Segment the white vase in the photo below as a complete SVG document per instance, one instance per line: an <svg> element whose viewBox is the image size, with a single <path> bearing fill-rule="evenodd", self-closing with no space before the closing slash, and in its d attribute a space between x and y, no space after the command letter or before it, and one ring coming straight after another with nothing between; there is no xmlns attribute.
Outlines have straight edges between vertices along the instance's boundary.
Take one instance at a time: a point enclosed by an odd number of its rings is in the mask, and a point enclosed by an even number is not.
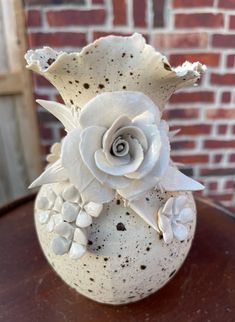
<svg viewBox="0 0 235 322"><path fill-rule="evenodd" d="M49 263L55 271L65 282L79 293L98 302L117 305L137 301L157 291L171 279L179 269L184 261L189 251L194 236L196 221L196 210L194 201L191 192L163 193L156 191L151 191L146 199L146 203L152 203L153 206L159 205L163 205L168 198L172 196L185 195L194 211L193 220L186 225L188 230L188 238L181 243L175 237L171 243L166 244L159 233L149 226L131 209L125 206L121 199L117 199L105 205L102 212L99 217L93 219L93 223L88 230L88 250L83 257L78 260L71 259L67 253L61 256L55 255L52 250L51 245L51 241L55 236L55 232L49 232L46 223L42 224L39 220L39 211L35 208L35 221L38 237L43 251ZM52 187L57 193L63 185L58 184L54 185L44 185L39 192L37 199L43 196L47 196L48 189Z"/></svg>

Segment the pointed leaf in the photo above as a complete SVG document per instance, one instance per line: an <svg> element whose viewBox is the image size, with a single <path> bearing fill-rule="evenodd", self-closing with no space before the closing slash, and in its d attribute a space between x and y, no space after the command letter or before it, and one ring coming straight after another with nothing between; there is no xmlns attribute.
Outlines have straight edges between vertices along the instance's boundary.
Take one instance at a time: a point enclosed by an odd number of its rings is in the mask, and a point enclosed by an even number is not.
<svg viewBox="0 0 235 322"><path fill-rule="evenodd" d="M52 183L64 181L68 179L68 175L67 171L63 168L61 164L61 160L59 159L53 164L46 168L46 170L35 180L33 182L29 187L30 188L32 188L43 185L44 184Z"/></svg>
<svg viewBox="0 0 235 322"><path fill-rule="evenodd" d="M131 208L149 225L155 230L159 232L159 228L158 228L156 215L157 213L157 205L146 202L145 196L144 195L143 197L137 200L130 201L128 205Z"/></svg>
<svg viewBox="0 0 235 322"><path fill-rule="evenodd" d="M176 191L185 190L190 191L201 190L205 189L203 185L188 177L179 171L176 167L170 166L169 166L164 174L164 176L160 181L160 183L165 190L168 191Z"/></svg>
<svg viewBox="0 0 235 322"><path fill-rule="evenodd" d="M64 105L56 102L43 100L38 99L38 100L35 101L47 110L57 118L64 126L66 130L66 131L70 131L78 127L78 123L76 118L77 117L72 115L71 109L70 109Z"/></svg>

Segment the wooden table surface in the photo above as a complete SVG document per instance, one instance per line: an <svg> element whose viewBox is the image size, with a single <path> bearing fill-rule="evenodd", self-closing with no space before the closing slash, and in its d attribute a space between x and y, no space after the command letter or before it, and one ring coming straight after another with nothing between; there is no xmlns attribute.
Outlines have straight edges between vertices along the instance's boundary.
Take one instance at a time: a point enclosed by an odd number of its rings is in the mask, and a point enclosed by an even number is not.
<svg viewBox="0 0 235 322"><path fill-rule="evenodd" d="M55 322L69 321L74 322L87 322L92 321L101 322L176 322L235 322L235 220L227 214L225 209L214 206L206 201L197 201L198 213L198 222L195 239L190 253L181 269L171 281L158 292L143 300L132 304L121 306L113 306L98 304L78 294L64 283L55 273L47 263L38 243L33 223L33 196L0 209L0 321L9 322Z"/></svg>

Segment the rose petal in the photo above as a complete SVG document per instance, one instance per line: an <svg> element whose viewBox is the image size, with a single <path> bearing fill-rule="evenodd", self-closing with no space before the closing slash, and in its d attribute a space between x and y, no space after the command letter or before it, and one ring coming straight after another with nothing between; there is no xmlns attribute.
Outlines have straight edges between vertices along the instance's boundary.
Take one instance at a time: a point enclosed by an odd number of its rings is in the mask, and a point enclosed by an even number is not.
<svg viewBox="0 0 235 322"><path fill-rule="evenodd" d="M180 68L173 70L165 57L159 53L150 45L146 45L145 40L140 34L135 34L129 37L111 36L98 39L93 43L87 46L79 53L58 53L47 47L43 49L28 52L25 57L28 63L27 67L39 73L48 79L58 90L62 96L67 106L72 105L71 100L76 105L82 107L98 93L124 90L139 91L144 93L148 96L163 110L166 102L175 90L181 87L190 85L196 82L200 77L200 73L204 71L204 66L198 63L191 64L187 63Z"/></svg>
<svg viewBox="0 0 235 322"><path fill-rule="evenodd" d="M140 124L154 124L159 125L160 121L160 113L158 109L156 109L156 114L158 115L153 115L150 111L146 111L141 114L137 116L132 120L133 124L136 124L138 126Z"/></svg>
<svg viewBox="0 0 235 322"><path fill-rule="evenodd" d="M140 179L147 175L153 168L158 160L161 147L161 143L160 134L156 125L151 125L153 124L147 125L149 124L145 125L141 125L142 130L146 135L148 139L148 142L149 148L146 153L143 162L136 172L132 173L127 177L135 179Z"/></svg>
<svg viewBox="0 0 235 322"><path fill-rule="evenodd" d="M144 151L146 151L148 147L148 142L146 138L145 133L139 128L135 126L125 126L121 128L116 132L116 136L120 136L124 138L125 139L128 137L126 136L130 136L138 140L142 147Z"/></svg>
<svg viewBox="0 0 235 322"><path fill-rule="evenodd" d="M116 135L117 130L118 130L124 126L125 126L131 123L131 120L125 115L121 115L123 116L118 117L118 119L113 122L113 123L107 130L103 137L103 142L102 140L103 148L105 154L110 154L110 150L113 142L118 135Z"/></svg>
<svg viewBox="0 0 235 322"><path fill-rule="evenodd" d="M90 100L82 110L81 110L79 122L83 128L94 125L100 126L108 128L122 115L126 115L127 118L132 119L144 112L148 111L155 116L153 118L158 118L157 108L151 99L142 93L140 92L132 92L128 91L124 92L116 92L106 92L101 94Z"/></svg>
<svg viewBox="0 0 235 322"><path fill-rule="evenodd" d="M172 226L173 233L174 235L177 240L182 241L186 239L188 235L188 231L187 227L186 227L183 225L178 223L174 223L173 221Z"/></svg>
<svg viewBox="0 0 235 322"><path fill-rule="evenodd" d="M62 147L61 156L62 160L62 164L68 172L70 180L77 188L82 198L83 202L89 202L91 201L99 203L104 203L113 200L115 194L114 190L110 189L110 188L100 184L100 182L95 178L87 167L84 163L81 157L79 148L80 136L81 132L78 128L68 133L64 140Z"/></svg>
<svg viewBox="0 0 235 322"><path fill-rule="evenodd" d="M107 159L107 157L103 150L99 150L99 153L102 154L102 158L107 160L107 161L110 166L114 166L116 167L128 164L130 163L130 159L131 159L130 155L128 154L124 156L120 157L112 156L109 152L109 156Z"/></svg>
<svg viewBox="0 0 235 322"><path fill-rule="evenodd" d="M30 188L32 188L43 185L44 184L52 183L64 181L68 179L68 173L66 169L62 166L61 161L60 159L48 167L46 169L37 179L33 181L29 187Z"/></svg>
<svg viewBox="0 0 235 322"><path fill-rule="evenodd" d="M133 160L131 160L129 164L118 166L114 166L110 165L106 159L103 153L100 152L103 150L100 150L96 151L95 155L95 159L97 167L104 172L108 174L110 174L114 176L120 176L125 175L136 170L140 165L143 160L144 156L142 147L141 146L136 139L130 139L130 142L128 142L130 147L130 154Z"/></svg>
<svg viewBox="0 0 235 322"><path fill-rule="evenodd" d="M125 178L121 177L112 178L111 176L105 173L98 168L96 164L94 156L96 151L100 149L102 144L102 137L106 130L105 128L96 126L91 126L81 132L80 136L81 138L80 145L80 151L82 159L95 178L103 184L106 184L114 189L127 187L129 184L129 180Z"/></svg>

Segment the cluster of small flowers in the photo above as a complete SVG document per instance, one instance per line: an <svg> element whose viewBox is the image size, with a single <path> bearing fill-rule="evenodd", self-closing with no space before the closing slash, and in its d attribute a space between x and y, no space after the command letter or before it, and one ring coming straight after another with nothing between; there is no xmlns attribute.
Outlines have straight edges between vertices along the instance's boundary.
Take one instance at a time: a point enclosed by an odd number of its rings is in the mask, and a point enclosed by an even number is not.
<svg viewBox="0 0 235 322"><path fill-rule="evenodd" d="M71 259L79 259L85 254L88 241L87 234L87 229L92 223L92 217L98 217L103 209L103 205L92 202L82 205L81 202L79 193L75 186L69 183L60 184L60 189L54 189L51 187L46 188L45 193L37 199L36 207L39 211L38 216L39 223L46 225L48 231L56 233L56 235L52 240L51 245L53 252L57 255L62 255L68 252Z"/></svg>

